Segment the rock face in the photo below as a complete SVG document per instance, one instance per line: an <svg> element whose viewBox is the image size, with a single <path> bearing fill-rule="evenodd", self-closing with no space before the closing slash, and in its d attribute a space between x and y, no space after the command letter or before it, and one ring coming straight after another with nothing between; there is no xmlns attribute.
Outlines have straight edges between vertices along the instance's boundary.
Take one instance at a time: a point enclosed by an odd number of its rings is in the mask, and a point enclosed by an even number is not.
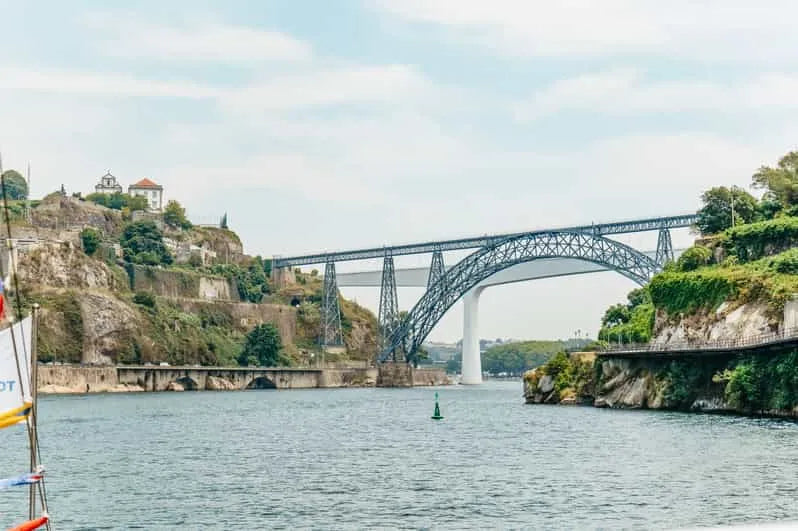
<svg viewBox="0 0 798 531"><path fill-rule="evenodd" d="M593 405L601 407L633 408L631 409L646 408L658 409L662 407L664 403L665 382L658 381L655 374L655 367L625 359L609 359L601 362L601 372L602 376L598 388L598 394Z"/></svg>
<svg viewBox="0 0 798 531"><path fill-rule="evenodd" d="M83 363L94 364L109 364L117 361L120 351L132 349L133 343L132 339L136 334L140 324L138 314L126 304L110 295L99 293L82 293L78 298L84 325L84 334Z"/></svg>
<svg viewBox="0 0 798 531"><path fill-rule="evenodd" d="M216 390L220 391L231 390L236 390L237 388L232 382L224 378L213 376L208 376L206 380L206 390Z"/></svg>
<svg viewBox="0 0 798 531"><path fill-rule="evenodd" d="M745 304L732 308L728 303L724 303L714 312L705 310L691 315L673 318L660 311L656 315L652 343L663 345L691 342L699 342L748 337L770 332L778 329L781 321L770 316L766 304Z"/></svg>
<svg viewBox="0 0 798 531"><path fill-rule="evenodd" d="M23 285L44 285L50 288L77 288L119 290L127 290L127 281L123 272L115 272L108 266L104 262L87 257L79 247L69 242L59 243L51 242L43 243L28 252L20 252L18 270L19 281Z"/></svg>

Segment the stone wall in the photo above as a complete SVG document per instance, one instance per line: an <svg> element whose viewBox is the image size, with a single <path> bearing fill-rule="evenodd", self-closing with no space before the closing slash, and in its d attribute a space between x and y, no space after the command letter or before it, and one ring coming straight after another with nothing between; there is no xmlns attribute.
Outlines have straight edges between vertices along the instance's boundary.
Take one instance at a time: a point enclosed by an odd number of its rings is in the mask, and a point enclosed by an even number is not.
<svg viewBox="0 0 798 531"><path fill-rule="evenodd" d="M274 324L279 330L283 344L293 343L296 335L296 309L290 306L275 304L261 304L238 302L215 302L183 299L175 301L184 312L198 314L201 308L214 309L227 313L232 320L232 325L240 331L246 333L259 324L268 323Z"/></svg>
<svg viewBox="0 0 798 531"><path fill-rule="evenodd" d="M428 386L449 385L451 382L448 377L445 370L441 368L418 368L412 370L412 381L414 386Z"/></svg>
<svg viewBox="0 0 798 531"><path fill-rule="evenodd" d="M162 297L233 301L237 303L240 299L237 288L234 282L225 278L206 275L200 275L184 271L167 270L151 267L137 265L132 267L133 275L132 287L134 291L146 291Z"/></svg>
<svg viewBox="0 0 798 531"><path fill-rule="evenodd" d="M116 367L111 366L99 367L58 365L50 366L41 364L38 368L38 391L45 394L54 393L86 393L109 392L123 392L142 391L141 387L119 384Z"/></svg>

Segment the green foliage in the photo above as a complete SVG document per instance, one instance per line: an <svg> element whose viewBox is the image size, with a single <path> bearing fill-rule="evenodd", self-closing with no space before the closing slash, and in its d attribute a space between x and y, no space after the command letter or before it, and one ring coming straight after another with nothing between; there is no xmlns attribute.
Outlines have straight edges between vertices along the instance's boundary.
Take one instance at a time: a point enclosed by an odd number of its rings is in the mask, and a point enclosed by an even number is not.
<svg viewBox="0 0 798 531"><path fill-rule="evenodd" d="M7 197L10 200L20 200L27 199L29 191L26 179L18 172L15 170L11 169L4 172L0 176L4 184ZM0 194L3 190L3 185L0 183Z"/></svg>
<svg viewBox="0 0 798 531"><path fill-rule="evenodd" d="M210 272L235 281L240 298L244 301L256 303L260 303L265 295L270 293L270 285L264 261L260 256L255 256L244 268L235 264L218 264L211 267Z"/></svg>
<svg viewBox="0 0 798 531"><path fill-rule="evenodd" d="M85 199L99 205L116 210L121 210L126 209L129 211L146 210L148 205L146 197L142 196L132 196L128 194L115 192L111 194L97 193L88 194Z"/></svg>
<svg viewBox="0 0 798 531"><path fill-rule="evenodd" d="M798 275L798 248L794 248L775 256L771 261L769 265L778 273L794 275Z"/></svg>
<svg viewBox="0 0 798 531"><path fill-rule="evenodd" d="M191 228L192 226L191 222L187 219L185 209L180 204L180 203L174 200L170 200L165 207L163 217L165 223L172 227L186 230Z"/></svg>
<svg viewBox="0 0 798 531"><path fill-rule="evenodd" d="M702 207L698 212L697 226L703 234L712 234L720 232L732 226L732 204L734 215L734 224L736 225L753 222L756 216L758 203L756 199L746 191L736 187L729 188L721 186L713 188L703 193L701 198L703 203Z"/></svg>
<svg viewBox="0 0 798 531"><path fill-rule="evenodd" d="M667 405L676 409L684 409L689 408L704 385L710 380L711 376L705 367L694 360L673 360L667 367L663 376L667 383L664 399Z"/></svg>
<svg viewBox="0 0 798 531"><path fill-rule="evenodd" d="M153 265L167 265L172 263L172 257L163 242L162 233L152 221L141 221L127 225L120 240L124 258L128 262L136 264Z"/></svg>
<svg viewBox="0 0 798 531"><path fill-rule="evenodd" d="M742 263L756 260L764 256L776 253L798 245L798 217L783 216L770 220L737 227L726 231L724 244L731 253L737 256Z"/></svg>
<svg viewBox="0 0 798 531"><path fill-rule="evenodd" d="M229 229L228 224L228 217L226 211L220 221L220 228L225 230Z"/></svg>
<svg viewBox="0 0 798 531"><path fill-rule="evenodd" d="M599 332L599 340L610 342L616 341L629 342L649 342L653 330L654 318L654 308L648 288L639 288L631 291L627 296L628 305L617 304L608 308L602 320L602 327Z"/></svg>
<svg viewBox="0 0 798 531"><path fill-rule="evenodd" d="M141 305L150 308L155 308L156 304L156 300L152 293L148 292L136 292L133 298L133 303Z"/></svg>
<svg viewBox="0 0 798 531"><path fill-rule="evenodd" d="M280 360L280 353L282 349L282 342L279 332L275 326L271 323L267 323L256 326L246 337L245 345L238 359L240 366L261 366L269 367L276 366Z"/></svg>
<svg viewBox="0 0 798 531"><path fill-rule="evenodd" d="M715 269L702 269L702 270L686 273L663 272L653 278L648 287L655 307L664 309L671 314L688 314L699 308L705 308L714 309L737 291L738 287L736 282L721 270Z"/></svg>
<svg viewBox="0 0 798 531"><path fill-rule="evenodd" d="M567 390L571 390L577 397L593 395L597 376L594 364L575 355L569 355L561 351L552 357L540 370L553 379L554 390L559 400Z"/></svg>
<svg viewBox="0 0 798 531"><path fill-rule="evenodd" d="M773 356L753 355L743 357L733 362L727 374L727 383L725 389L725 397L731 406L747 412L760 412L768 410L785 410L790 411L798 405L798 350Z"/></svg>
<svg viewBox="0 0 798 531"><path fill-rule="evenodd" d="M708 265L712 256L712 252L707 248L699 245L695 245L684 251L684 252L678 259L676 263L676 269L682 272L693 271L701 267Z"/></svg>
<svg viewBox="0 0 798 531"><path fill-rule="evenodd" d="M90 256L94 255L101 241L99 232L95 229L88 227L82 230L80 235L84 252Z"/></svg>
<svg viewBox="0 0 798 531"><path fill-rule="evenodd" d="M789 152L780 159L776 168L762 166L752 177L754 187L765 190L768 199L779 204L784 210L798 204L798 152Z"/></svg>
<svg viewBox="0 0 798 531"><path fill-rule="evenodd" d="M514 376L521 376L526 370L540 366L547 362L558 352L563 351L564 345L561 341L525 341L501 344L490 347L481 356L483 371L492 374L499 374L503 373Z"/></svg>
<svg viewBox="0 0 798 531"><path fill-rule="evenodd" d="M63 293L40 293L31 297L31 302L39 303L43 310L38 336L38 353L39 361L44 362L56 361L67 363L79 363L82 358L84 338L84 329L83 318L79 301L75 292L67 291Z"/></svg>

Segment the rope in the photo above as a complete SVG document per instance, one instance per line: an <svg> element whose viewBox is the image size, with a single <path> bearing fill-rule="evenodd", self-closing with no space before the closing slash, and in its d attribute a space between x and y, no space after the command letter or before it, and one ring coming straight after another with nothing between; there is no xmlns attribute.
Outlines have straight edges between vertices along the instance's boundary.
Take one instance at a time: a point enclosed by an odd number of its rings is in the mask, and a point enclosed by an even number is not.
<svg viewBox="0 0 798 531"><path fill-rule="evenodd" d="M19 288L19 283L14 262L11 226L5 177L2 172L2 165L0 161L0 187L2 187L2 196L7 238L7 246L9 250L9 271L14 287L16 313L19 324L19 329L23 339L23 351L26 360L31 361L25 344L22 314L21 294ZM33 454L38 465L41 459L38 435L38 430L34 430L37 414L37 408L34 402L30 416L26 420L30 450ZM12 319L11 329L12 345L15 355L15 360L20 386L21 397L24 402L24 393L22 387L22 374ZM38 484L38 489L43 511L47 513L47 502L45 480L44 477ZM48 518L46 525L48 531L52 530L51 524ZM0 275L5 276L2 266L2 262L0 259ZM30 384L31 388L39 384L31 380ZM30 393L33 394L33 388ZM33 375L29 374L29 378Z"/></svg>

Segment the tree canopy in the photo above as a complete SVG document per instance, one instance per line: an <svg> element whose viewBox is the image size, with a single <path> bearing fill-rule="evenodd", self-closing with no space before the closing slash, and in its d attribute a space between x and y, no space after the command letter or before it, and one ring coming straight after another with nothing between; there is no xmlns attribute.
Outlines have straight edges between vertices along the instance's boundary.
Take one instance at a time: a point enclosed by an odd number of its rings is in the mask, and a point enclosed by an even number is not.
<svg viewBox="0 0 798 531"><path fill-rule="evenodd" d="M192 227L191 223L187 218L185 209L175 200L170 200L165 207L163 217L166 224L174 228L188 229Z"/></svg>
<svg viewBox="0 0 798 531"><path fill-rule="evenodd" d="M135 195L133 196L123 193L114 193L110 194L98 193L93 193L86 196L86 200L115 210L121 210L126 208L131 211L142 210L146 210L148 206L147 197Z"/></svg>
<svg viewBox="0 0 798 531"><path fill-rule="evenodd" d="M239 356L239 364L242 366L253 366L270 367L277 366L280 361L280 353L282 349L282 343L279 331L273 323L265 323L257 326L248 333L246 339L244 347Z"/></svg>
<svg viewBox="0 0 798 531"><path fill-rule="evenodd" d="M8 199L15 200L22 200L28 198L28 185L26 180L20 173L12 169L10 169L2 173L2 180L5 184ZM0 192L2 192L2 187L0 184Z"/></svg>
<svg viewBox="0 0 798 531"><path fill-rule="evenodd" d="M148 265L171 264L173 259L163 241L162 234L153 221L139 221L128 225L123 232L120 242L125 260L131 263Z"/></svg>
<svg viewBox="0 0 798 531"><path fill-rule="evenodd" d="M100 237L100 233L95 229L88 227L81 232L81 239L84 252L90 256L94 254L99 246L101 240Z"/></svg>
<svg viewBox="0 0 798 531"><path fill-rule="evenodd" d="M751 194L740 188L736 187L728 188L724 186L711 188L701 195L703 206L698 212L697 226L703 234L712 234L720 232L732 226L732 204L734 215L734 224L741 224L753 222L757 215L758 207L757 200Z"/></svg>
<svg viewBox="0 0 798 531"><path fill-rule="evenodd" d="M776 168L761 166L752 178L754 187L765 190L765 199L778 203L782 209L788 209L798 205L798 152L794 151L786 154L778 161Z"/></svg>
<svg viewBox="0 0 798 531"><path fill-rule="evenodd" d="M527 370L542 365L558 352L563 350L564 344L560 341L525 341L521 342L512 342L494 346L486 350L482 355L482 370L491 374L506 374L516 376L523 374Z"/></svg>

